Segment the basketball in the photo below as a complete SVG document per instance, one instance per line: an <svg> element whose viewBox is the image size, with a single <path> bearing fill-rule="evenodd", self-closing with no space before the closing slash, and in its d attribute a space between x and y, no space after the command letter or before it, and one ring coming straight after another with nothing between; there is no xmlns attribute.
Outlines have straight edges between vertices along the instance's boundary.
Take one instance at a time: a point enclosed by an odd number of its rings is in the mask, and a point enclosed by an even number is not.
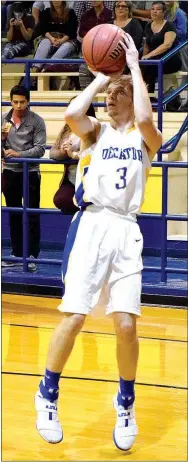
<svg viewBox="0 0 188 462"><path fill-rule="evenodd" d="M86 34L83 40L82 45L82 51L83 57L88 66L93 70L109 74L116 72L122 72L126 64L125 52L120 42L122 39L122 31L116 26L112 24L103 24L94 27Z"/></svg>

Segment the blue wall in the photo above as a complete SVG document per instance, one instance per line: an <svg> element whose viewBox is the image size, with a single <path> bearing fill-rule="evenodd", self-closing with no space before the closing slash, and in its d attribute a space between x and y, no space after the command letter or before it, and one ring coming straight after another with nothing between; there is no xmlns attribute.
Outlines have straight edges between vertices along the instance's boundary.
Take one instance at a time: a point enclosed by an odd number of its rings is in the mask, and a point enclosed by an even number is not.
<svg viewBox="0 0 188 462"><path fill-rule="evenodd" d="M65 242L67 233L72 217L71 215L64 215L61 213L57 214L41 214L41 247L63 248ZM144 239L144 255L159 255L162 243L162 233L161 220L153 218L146 218L140 216L138 220ZM168 243L168 249L172 250L171 255L172 256L186 257L188 253L188 244L184 241L170 241ZM7 212L2 211L2 226L1 233L3 245L9 243L10 237L9 231L8 216Z"/></svg>

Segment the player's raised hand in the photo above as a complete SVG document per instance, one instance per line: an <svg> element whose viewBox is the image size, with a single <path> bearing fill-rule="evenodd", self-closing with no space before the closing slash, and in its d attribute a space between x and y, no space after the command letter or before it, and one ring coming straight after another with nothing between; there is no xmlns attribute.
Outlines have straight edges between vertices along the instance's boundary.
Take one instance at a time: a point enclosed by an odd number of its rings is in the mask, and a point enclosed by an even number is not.
<svg viewBox="0 0 188 462"><path fill-rule="evenodd" d="M127 66L128 66L130 70L134 68L139 66L138 59L139 61L139 56L134 42L132 38L128 33L122 32L122 39L121 44L124 49L126 54L126 58Z"/></svg>

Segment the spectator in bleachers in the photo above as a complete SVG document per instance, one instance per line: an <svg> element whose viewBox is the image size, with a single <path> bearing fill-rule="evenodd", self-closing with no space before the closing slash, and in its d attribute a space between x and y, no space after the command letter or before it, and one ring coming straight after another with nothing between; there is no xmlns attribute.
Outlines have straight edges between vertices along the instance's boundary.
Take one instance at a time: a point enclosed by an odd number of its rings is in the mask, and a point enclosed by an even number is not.
<svg viewBox="0 0 188 462"><path fill-rule="evenodd" d="M93 2L91 1L74 1L73 7L77 16L78 22L80 25L80 21L82 16L85 12L93 7ZM105 1L103 2L105 7L111 10L113 10L114 2L115 1Z"/></svg>
<svg viewBox="0 0 188 462"><path fill-rule="evenodd" d="M14 2L10 1L1 1L1 23L2 35L6 32L7 22L7 10L8 6L12 4Z"/></svg>
<svg viewBox="0 0 188 462"><path fill-rule="evenodd" d="M166 53L170 51L177 46L177 36L176 31L174 25L165 19L166 14L166 10L165 3L161 1L156 1L152 3L151 14L152 22L146 25L144 34L145 36L145 42L143 52L142 60L159 59L163 57ZM157 66L143 66L143 73L145 81L148 85L148 89L150 93L153 93L155 89L155 82L158 74L158 70ZM164 64L163 68L164 74L169 74L177 72L181 69L181 60L180 55L181 54L177 53Z"/></svg>
<svg viewBox="0 0 188 462"><path fill-rule="evenodd" d="M188 23L186 15L184 11L180 8L179 7L179 2L175 1L167 1L165 3L167 10L167 17L166 15L167 20L172 22L174 25L176 29L177 38L178 44L180 44L184 42L187 38L187 25ZM184 47L180 50L180 54L182 62L182 70L186 72L187 72L188 68L188 51L187 47L188 46ZM183 79L182 83L186 83L186 75Z"/></svg>
<svg viewBox="0 0 188 462"><path fill-rule="evenodd" d="M179 4L180 8L184 11L187 17L188 17L188 1L182 0L184 1L180 1Z"/></svg>
<svg viewBox="0 0 188 462"><path fill-rule="evenodd" d="M166 1L165 4L167 10L166 19L174 24L176 31L177 36L177 40L179 44L185 41L186 40L187 32L187 20L185 12L180 8L179 7L179 2L175 1Z"/></svg>
<svg viewBox="0 0 188 462"><path fill-rule="evenodd" d="M73 203L73 199L75 191L75 186L77 165L68 165L64 167L64 173L58 189L54 196L54 205L59 209L66 214L72 214L79 210ZM52 147L50 151L50 158L57 160L64 160L68 158L79 160L80 144L80 139L76 135L72 133L68 125L66 123L59 134L55 143ZM91 104L87 112L87 115L96 118L95 113L93 105Z"/></svg>
<svg viewBox="0 0 188 462"><path fill-rule="evenodd" d="M31 41L34 25L34 20L32 16L27 14L24 7L23 2L19 2L14 5L13 10L13 17L10 19L8 29L7 37L8 41L5 46L3 51L2 58L7 59L11 59L15 57L20 57L28 55L31 51L32 47L32 39Z"/></svg>
<svg viewBox="0 0 188 462"><path fill-rule="evenodd" d="M123 29L123 31L129 34L133 39L137 50L139 50L142 44L143 34L143 30L138 20L132 17L132 4L131 2L121 1L116 1L114 5L114 15L113 24Z"/></svg>
<svg viewBox="0 0 188 462"><path fill-rule="evenodd" d="M132 3L133 7L132 12L133 17L134 17L139 21L143 28L144 28L146 23L150 20L151 20L151 8L152 2L150 1L133 1Z"/></svg>
<svg viewBox="0 0 188 462"><path fill-rule="evenodd" d="M78 39L81 41L88 31L95 26L105 23L112 22L113 11L105 7L105 2L99 1L93 1L92 3L93 7L86 11L82 16L80 21L80 25L78 31ZM85 63L80 65L79 72L79 78L80 86L82 90L90 84L94 78L93 74L89 71L88 67Z"/></svg>
<svg viewBox="0 0 188 462"><path fill-rule="evenodd" d="M22 207L23 189L23 164L16 162L16 158L39 158L43 156L45 152L46 138L46 130L44 120L37 114L29 110L28 106L29 102L29 92L27 88L18 85L12 88L10 94L12 109L2 117L3 127L8 125L9 129L7 133L3 132L2 137L4 146L3 151L5 160L4 169L2 175L3 179L2 183L3 187L2 191L5 197L7 207ZM12 256L23 257L23 241L22 214L10 212L10 235L12 251ZM28 255L37 259L40 249L40 214L30 214L28 219L29 223ZM40 175L39 164L29 164L29 197L28 206L32 208L39 208L40 204L40 183L41 179ZM2 262L3 267L7 267L17 265L17 262L6 262ZM31 271L36 270L36 264L32 262L28 264ZM5 163L8 158L15 159L15 163Z"/></svg>
<svg viewBox="0 0 188 462"><path fill-rule="evenodd" d="M50 1L50 7L42 11L39 25L40 33L44 37L40 43L35 54L35 59L45 59L50 57L54 59L62 59L70 56L74 53L77 48L77 30L78 24L77 20L76 15L73 9L68 8L65 1ZM44 64L34 64L31 71L38 72L43 68Z"/></svg>
<svg viewBox="0 0 188 462"><path fill-rule="evenodd" d="M93 7L88 10L81 16L80 23L78 31L78 38L82 40L89 30L96 26L101 24L108 23L112 18L112 10L111 10L105 6L103 1L92 1L92 6Z"/></svg>
<svg viewBox="0 0 188 462"><path fill-rule="evenodd" d="M44 1L35 1L33 4L32 10L32 14L34 18L35 22L35 26L36 25L40 22L40 18L41 12L48 8L50 8L50 1L46 0Z"/></svg>

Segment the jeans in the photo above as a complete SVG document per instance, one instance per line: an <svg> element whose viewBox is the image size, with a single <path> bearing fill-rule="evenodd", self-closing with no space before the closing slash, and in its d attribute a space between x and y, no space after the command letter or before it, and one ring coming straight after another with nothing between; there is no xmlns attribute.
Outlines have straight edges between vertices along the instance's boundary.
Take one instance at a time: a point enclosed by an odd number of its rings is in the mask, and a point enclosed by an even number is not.
<svg viewBox="0 0 188 462"><path fill-rule="evenodd" d="M48 38L44 38L40 43L35 54L34 59L46 59L50 57L54 59L62 59L66 57L69 57L75 50L75 45L69 41L64 43L57 48L58 47L53 46L51 42ZM38 64L33 63L33 67L35 67L39 69L39 70L43 68L44 64Z"/></svg>
<svg viewBox="0 0 188 462"><path fill-rule="evenodd" d="M5 168L2 174L2 191L5 197L6 205L9 207L22 207L23 187L23 172L16 172ZM9 218L10 230L10 236L13 256L22 257L23 255L23 238L22 217L22 213L18 213L10 212ZM40 251L40 214L29 214L28 223L28 255L37 258ZM39 208L40 204L40 187L41 177L39 171L29 172L29 197L28 206L31 208Z"/></svg>
<svg viewBox="0 0 188 462"><path fill-rule="evenodd" d="M20 57L25 56L29 54L31 50L31 46L29 41L28 43L23 41L24 42L9 42L5 45L2 56L2 59L12 59L15 57Z"/></svg>

